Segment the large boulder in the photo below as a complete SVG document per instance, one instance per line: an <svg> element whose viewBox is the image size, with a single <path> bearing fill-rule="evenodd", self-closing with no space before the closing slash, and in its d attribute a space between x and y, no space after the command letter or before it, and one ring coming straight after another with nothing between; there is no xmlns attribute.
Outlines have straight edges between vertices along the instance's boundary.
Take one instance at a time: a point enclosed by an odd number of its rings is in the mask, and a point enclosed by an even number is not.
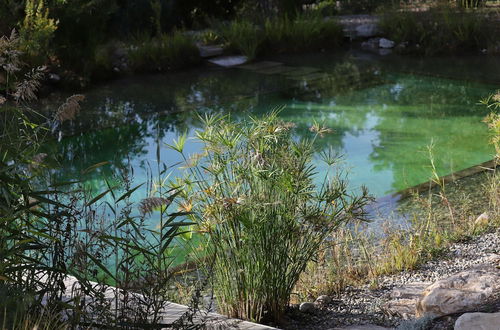
<svg viewBox="0 0 500 330"><path fill-rule="evenodd" d="M484 303L493 296L492 295L500 290L500 273L498 269L489 265L483 265L472 269L458 273L447 278L438 281L428 287L423 291L422 295L417 304L416 313L416 317L429 316L435 317L460 312L473 311Z"/></svg>
<svg viewBox="0 0 500 330"><path fill-rule="evenodd" d="M392 290L389 295L391 299L382 306L382 310L384 310L387 314L407 319L415 317L415 312L417 303L420 298L422 293L424 289L432 283L426 282L415 282L413 283L409 283L402 287L397 287Z"/></svg>
<svg viewBox="0 0 500 330"><path fill-rule="evenodd" d="M479 330L496 330L500 329L500 312L496 313L467 313L460 316L456 321L454 326L454 330L472 330L470 329Z"/></svg>

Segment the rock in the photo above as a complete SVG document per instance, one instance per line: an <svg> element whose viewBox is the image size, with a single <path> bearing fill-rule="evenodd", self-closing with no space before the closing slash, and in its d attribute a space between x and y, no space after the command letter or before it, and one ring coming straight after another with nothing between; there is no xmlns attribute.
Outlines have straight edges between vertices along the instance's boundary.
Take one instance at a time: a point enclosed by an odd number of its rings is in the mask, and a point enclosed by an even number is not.
<svg viewBox="0 0 500 330"><path fill-rule="evenodd" d="M325 305L329 304L331 301L331 297L330 297L327 295L322 295L318 297L315 302L318 304Z"/></svg>
<svg viewBox="0 0 500 330"><path fill-rule="evenodd" d="M378 28L376 24L370 23L366 23L368 24L363 24L359 25L355 28L356 34L357 37L370 38L376 36L378 32Z"/></svg>
<svg viewBox="0 0 500 330"><path fill-rule="evenodd" d="M379 47L382 48L389 49L394 47L395 46L395 42L391 40L384 38L380 38L379 43Z"/></svg>
<svg viewBox="0 0 500 330"><path fill-rule="evenodd" d="M479 330L500 330L500 312L496 313L467 313L460 316L456 321L454 326L454 330L472 330L470 329Z"/></svg>
<svg viewBox="0 0 500 330"><path fill-rule="evenodd" d="M472 311L486 301L495 292L500 289L500 273L496 268L489 265L483 265L472 269L458 273L447 278L437 281L425 289L417 304L416 313L416 317L429 316L441 316L459 312L463 312Z"/></svg>
<svg viewBox="0 0 500 330"><path fill-rule="evenodd" d="M248 58L245 56L220 56L222 57L218 57L208 60L209 62L220 66L227 67L231 67L243 64L247 62Z"/></svg>
<svg viewBox="0 0 500 330"><path fill-rule="evenodd" d="M424 289L432 283L426 282L415 282L413 283L409 283L404 286L395 288L389 293L389 297L393 299L383 305L382 308L387 314L400 317L407 319L410 317L414 317L417 303Z"/></svg>
<svg viewBox="0 0 500 330"><path fill-rule="evenodd" d="M314 303L308 302L302 302L299 307L299 311L305 313L311 313L315 310L315 306Z"/></svg>
<svg viewBox="0 0 500 330"><path fill-rule="evenodd" d="M419 299L422 293L428 286L433 283L427 282L412 282L414 283L409 283L402 287L397 287L393 289L389 295L391 298L404 299Z"/></svg>
<svg viewBox="0 0 500 330"><path fill-rule="evenodd" d="M386 313L392 316L402 317L400 318L406 319L415 315L415 311L417 303L417 299L395 299L383 304L382 308Z"/></svg>
<svg viewBox="0 0 500 330"><path fill-rule="evenodd" d="M488 225L489 221L489 217L488 213L485 212L483 213L477 217L475 221L474 220L474 225L480 227Z"/></svg>

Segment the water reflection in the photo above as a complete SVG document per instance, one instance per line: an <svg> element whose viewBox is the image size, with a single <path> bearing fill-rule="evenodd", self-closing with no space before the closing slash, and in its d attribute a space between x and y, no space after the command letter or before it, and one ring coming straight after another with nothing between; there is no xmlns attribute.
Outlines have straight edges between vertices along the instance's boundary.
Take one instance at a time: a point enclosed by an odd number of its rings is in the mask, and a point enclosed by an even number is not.
<svg viewBox="0 0 500 330"><path fill-rule="evenodd" d="M481 120L485 110L477 106L477 101L495 89L495 85L467 81L467 74L460 80L434 77L430 75L418 75L391 72L383 61L360 61L351 57L341 60L324 55L322 59L315 54L315 65L322 69L317 74L291 79L284 75L273 75L236 69L226 70L215 69L180 73L166 76L150 76L115 82L87 93L87 100L78 119L62 128L66 138L47 147L61 157L62 170L57 173L62 181L78 178L85 167L107 160L111 164L88 177L98 189L100 176L132 164L137 182L144 180L148 166L156 161L156 146L160 143L162 160L169 165L178 162L180 157L163 146L185 131L192 136L199 123L194 113L216 112L229 113L238 121L249 114L258 115L280 105L286 106L281 115L284 120L296 123L296 136L305 138L310 137L309 127L317 120L334 129L334 133L318 141L319 148L331 148L345 155L346 166L350 168L353 189L365 183L375 195L380 196L426 181L429 176L427 146L434 140L438 171L443 175L490 159L493 151L487 144L487 132ZM195 143L188 143L188 153L197 152L200 146ZM291 61L295 65L314 66L304 62Z"/></svg>

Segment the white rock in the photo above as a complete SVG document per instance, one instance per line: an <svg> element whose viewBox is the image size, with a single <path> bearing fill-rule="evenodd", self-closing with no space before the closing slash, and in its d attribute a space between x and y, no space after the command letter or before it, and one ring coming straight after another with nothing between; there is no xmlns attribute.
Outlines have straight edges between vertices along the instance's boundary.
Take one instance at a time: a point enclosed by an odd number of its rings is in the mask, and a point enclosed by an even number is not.
<svg viewBox="0 0 500 330"><path fill-rule="evenodd" d="M500 330L500 312L497 313L467 313L460 316L456 321L454 326L454 330Z"/></svg>
<svg viewBox="0 0 500 330"><path fill-rule="evenodd" d="M315 308L314 303L308 302L302 302L299 307L299 311L305 313L311 313L313 312Z"/></svg>
<svg viewBox="0 0 500 330"><path fill-rule="evenodd" d="M249 59L245 56L221 56L219 57L214 58L207 60L211 63L221 66L226 67L230 67L240 65L246 63Z"/></svg>
<svg viewBox="0 0 500 330"><path fill-rule="evenodd" d="M382 48L389 49L394 47L395 46L395 42L391 40L384 38L380 38L379 43L379 47Z"/></svg>
<svg viewBox="0 0 500 330"><path fill-rule="evenodd" d="M378 32L378 28L376 24L369 23L367 24L362 24L356 27L356 35L359 37L368 38L376 36Z"/></svg>
<svg viewBox="0 0 500 330"><path fill-rule="evenodd" d="M447 278L437 281L425 289L417 304L416 311L416 316L421 317L425 315L432 316L440 316L460 312L472 311L475 308L486 302L489 297L495 292L500 290L500 272L496 268L489 265L483 265L472 269L458 273Z"/></svg>

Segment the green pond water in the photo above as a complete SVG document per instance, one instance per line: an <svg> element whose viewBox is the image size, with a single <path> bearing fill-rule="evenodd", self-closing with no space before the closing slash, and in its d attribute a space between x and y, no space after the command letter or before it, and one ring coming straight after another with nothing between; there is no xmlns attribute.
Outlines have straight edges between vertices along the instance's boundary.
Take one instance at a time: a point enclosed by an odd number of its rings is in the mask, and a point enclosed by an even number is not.
<svg viewBox="0 0 500 330"><path fill-rule="evenodd" d="M62 168L55 173L59 181L82 179L97 192L107 189L103 177L110 177L118 168L130 166L134 169L134 184L146 181L148 169L156 167L156 153L159 144L162 162L171 167L172 177L179 174L174 164L181 160L179 155L165 146L186 131L190 137L200 126L195 114L209 112L230 113L235 120L241 120L249 114L261 115L278 106L285 106L280 114L284 120L296 123L296 137L311 137L309 127L317 120L335 131L319 140L318 148L333 148L344 155L344 165L348 170L352 189L366 185L374 196L380 197L429 180L431 175L428 148L432 142L436 166L441 176L492 159L493 149L488 143L488 132L482 120L488 111L477 102L500 87L500 59L491 57L431 58L424 59L406 58L390 55L385 57L354 51L340 54L315 54L277 57L269 60L283 63L281 68L255 65L246 69L209 67L173 74L143 76L111 82L86 92L86 100L76 121L64 125L62 131L62 139L47 146L48 151L61 155ZM82 177L82 170L94 164L106 161L110 163ZM200 148L200 144L191 139L186 146L186 153L196 153ZM64 99L62 95L45 101L48 108ZM320 175L325 169L318 163ZM139 190L135 198L144 197Z"/></svg>

